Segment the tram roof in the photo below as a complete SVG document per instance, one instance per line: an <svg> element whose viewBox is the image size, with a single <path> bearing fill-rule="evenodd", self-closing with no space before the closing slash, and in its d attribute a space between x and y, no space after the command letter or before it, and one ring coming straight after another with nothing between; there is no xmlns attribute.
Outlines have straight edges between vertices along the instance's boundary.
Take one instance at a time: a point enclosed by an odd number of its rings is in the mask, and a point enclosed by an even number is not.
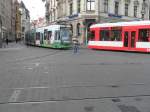
<svg viewBox="0 0 150 112"><path fill-rule="evenodd" d="M150 21L146 20L148 21L136 21L128 22L124 22L110 23L104 23L92 25L90 28L94 28L105 27L115 27L128 26L137 26L146 25L150 25Z"/></svg>

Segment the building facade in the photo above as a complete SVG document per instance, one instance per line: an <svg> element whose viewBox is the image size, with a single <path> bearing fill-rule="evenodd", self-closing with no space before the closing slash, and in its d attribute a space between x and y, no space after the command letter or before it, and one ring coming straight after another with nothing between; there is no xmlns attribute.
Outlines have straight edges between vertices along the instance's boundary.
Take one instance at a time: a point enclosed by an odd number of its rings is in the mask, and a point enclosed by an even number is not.
<svg viewBox="0 0 150 112"><path fill-rule="evenodd" d="M0 16L1 20L0 18L1 26L1 40L5 40L3 39L8 38L10 41L11 37L12 28L11 25L11 15L12 9L11 11L12 7L12 0L0 0Z"/></svg>
<svg viewBox="0 0 150 112"><path fill-rule="evenodd" d="M16 36L15 27L16 15L15 2L17 0L12 0L11 9L11 40L15 40L15 34Z"/></svg>
<svg viewBox="0 0 150 112"><path fill-rule="evenodd" d="M66 24L70 25L73 37L77 37L80 41L80 43L87 44L89 37L89 28L92 24L99 23L109 22L128 21L147 20L149 19L149 7L150 1L148 0L47 0L45 5L47 10L46 13L46 17L49 18L53 18L51 19L47 19L47 23L49 24L56 23L62 24ZM55 10L55 14L52 14L54 12ZM54 4L53 2L55 2L55 6Z"/></svg>
<svg viewBox="0 0 150 112"><path fill-rule="evenodd" d="M20 40L21 38L21 11L19 10L20 6L19 2L17 1L19 0L15 0L15 9L16 13L15 18L15 34L16 32L15 37L16 40Z"/></svg>
<svg viewBox="0 0 150 112"><path fill-rule="evenodd" d="M28 10L23 2L21 1L19 10L21 11L21 39L24 39L25 37L25 33L30 30L30 15Z"/></svg>
<svg viewBox="0 0 150 112"><path fill-rule="evenodd" d="M57 4L58 6L57 1L58 0L47 0L45 1L46 3L45 4L46 12L45 16L47 24L51 24L56 22L57 18L57 14L58 10L57 12L58 9Z"/></svg>

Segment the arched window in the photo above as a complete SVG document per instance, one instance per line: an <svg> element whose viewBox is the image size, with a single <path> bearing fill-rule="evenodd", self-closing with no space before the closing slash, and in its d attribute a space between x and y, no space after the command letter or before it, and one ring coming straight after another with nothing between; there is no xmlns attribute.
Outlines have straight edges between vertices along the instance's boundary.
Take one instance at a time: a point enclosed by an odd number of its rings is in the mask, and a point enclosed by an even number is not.
<svg viewBox="0 0 150 112"><path fill-rule="evenodd" d="M73 36L73 26L74 25L70 24L70 30Z"/></svg>
<svg viewBox="0 0 150 112"><path fill-rule="evenodd" d="M80 31L80 23L78 23L77 26L77 36L80 36L81 32Z"/></svg>

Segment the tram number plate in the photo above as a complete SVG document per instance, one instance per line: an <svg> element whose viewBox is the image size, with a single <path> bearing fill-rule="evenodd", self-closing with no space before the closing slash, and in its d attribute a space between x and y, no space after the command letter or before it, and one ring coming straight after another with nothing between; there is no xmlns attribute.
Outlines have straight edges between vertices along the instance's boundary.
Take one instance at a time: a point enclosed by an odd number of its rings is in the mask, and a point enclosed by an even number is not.
<svg viewBox="0 0 150 112"><path fill-rule="evenodd" d="M150 52L150 48L147 48L147 52Z"/></svg>

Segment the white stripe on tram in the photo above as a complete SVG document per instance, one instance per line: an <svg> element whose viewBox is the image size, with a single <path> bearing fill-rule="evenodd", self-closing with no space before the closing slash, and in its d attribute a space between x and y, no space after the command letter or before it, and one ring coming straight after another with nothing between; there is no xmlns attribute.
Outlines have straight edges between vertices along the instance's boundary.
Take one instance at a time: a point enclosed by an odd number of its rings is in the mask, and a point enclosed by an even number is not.
<svg viewBox="0 0 150 112"><path fill-rule="evenodd" d="M95 46L101 46L114 47L123 47L123 42L121 41L89 41L88 45Z"/></svg>
<svg viewBox="0 0 150 112"><path fill-rule="evenodd" d="M136 42L136 48L150 48L150 42Z"/></svg>

